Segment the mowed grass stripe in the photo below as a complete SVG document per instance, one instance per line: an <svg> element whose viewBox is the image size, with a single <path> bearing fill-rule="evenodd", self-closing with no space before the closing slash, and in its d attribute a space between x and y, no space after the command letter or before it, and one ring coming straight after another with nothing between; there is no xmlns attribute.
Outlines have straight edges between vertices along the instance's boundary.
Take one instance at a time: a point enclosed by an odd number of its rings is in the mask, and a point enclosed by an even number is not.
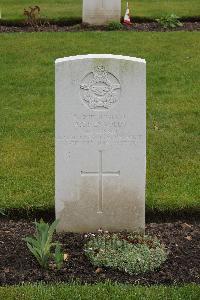
<svg viewBox="0 0 200 300"><path fill-rule="evenodd" d="M99 284L91 285L80 285L76 284L66 285L62 284L52 285L41 285L43 284L33 285L16 286L8 287L0 287L0 293L1 299L8 300L13 300L22 299L31 300L35 299L40 300L52 300L57 299L62 300L67 299L74 300L79 299L83 300L98 299L96 300L112 299L116 300L117 299L122 300L127 299L136 300L140 299L141 300L155 300L153 299L162 300L180 300L195 300L199 299L200 295L200 286L196 285L174 286L167 287L165 286L157 286L147 287L116 284L107 283L103 284Z"/></svg>
<svg viewBox="0 0 200 300"><path fill-rule="evenodd" d="M199 209L199 197L198 176L200 164L199 159L199 98L200 86L199 82L200 56L200 40L198 32L148 33L120 32L78 32L76 33L34 33L4 34L0 35L0 63L1 67L0 80L1 93L0 102L0 207L7 209L12 208L24 208L28 209L37 208L52 208L54 204L54 62L56 58L72 55L92 53L109 53L127 55L145 58L147 62L147 182L146 205L148 209L168 210L172 211L189 208L194 209Z"/></svg>
<svg viewBox="0 0 200 300"><path fill-rule="evenodd" d="M82 0L38 0L35 2L31 0L1 0L0 7L2 11L2 19L7 20L23 20L24 18L23 14L24 8L28 8L32 6L38 5L41 9L41 16L57 20L61 19L82 18ZM131 14L133 17L146 17L155 18L163 15L175 13L180 17L200 16L200 4L199 0L135 0L129 0L129 5L131 10ZM126 0L122 0L122 15L124 15L126 6Z"/></svg>

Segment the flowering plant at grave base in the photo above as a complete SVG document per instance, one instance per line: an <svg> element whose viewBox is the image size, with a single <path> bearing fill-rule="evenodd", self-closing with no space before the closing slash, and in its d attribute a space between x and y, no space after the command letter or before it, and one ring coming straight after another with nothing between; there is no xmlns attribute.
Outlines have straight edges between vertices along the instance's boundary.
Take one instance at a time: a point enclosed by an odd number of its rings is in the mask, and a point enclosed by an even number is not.
<svg viewBox="0 0 200 300"><path fill-rule="evenodd" d="M165 29L170 28L175 28L179 26L180 27L184 25L179 21L179 17L174 14L172 14L170 15L163 16L160 18L155 20Z"/></svg>
<svg viewBox="0 0 200 300"><path fill-rule="evenodd" d="M27 246L31 252L35 257L42 268L47 269L49 266L49 262L52 257L54 258L57 269L61 269L63 262L63 254L61 251L61 247L59 243L57 242L52 242L53 234L59 221L59 220L54 221L51 225L50 225L42 220L41 219L39 223L35 221L36 231L34 236L32 237L27 237L23 239L23 240L27 242ZM55 248L55 252L54 255L51 251L54 246Z"/></svg>
<svg viewBox="0 0 200 300"><path fill-rule="evenodd" d="M160 243L158 239L145 235L140 235L132 233L123 232L119 233L109 233L107 230L106 232L101 230L95 236L87 235L87 241L84 248L87 257L91 260L92 264L98 267L112 267L126 272L130 274L138 274L143 273L154 270L159 267L167 258L167 252L164 246Z"/></svg>
<svg viewBox="0 0 200 300"><path fill-rule="evenodd" d="M116 21L110 21L107 27L109 31L110 29L110 31L117 30L122 30L123 28L123 26L120 22Z"/></svg>

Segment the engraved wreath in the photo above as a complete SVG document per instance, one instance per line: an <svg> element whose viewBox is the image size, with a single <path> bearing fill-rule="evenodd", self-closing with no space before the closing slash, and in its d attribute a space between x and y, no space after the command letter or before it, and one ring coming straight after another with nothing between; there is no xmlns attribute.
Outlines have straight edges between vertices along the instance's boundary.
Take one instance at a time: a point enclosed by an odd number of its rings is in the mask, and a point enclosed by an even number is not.
<svg viewBox="0 0 200 300"><path fill-rule="evenodd" d="M80 85L81 95L83 102L91 109L107 109L109 108L115 103L119 100L121 86L119 81L114 75L107 71L106 70L104 66L100 65L101 66L97 66L95 70L86 75L83 79Z"/></svg>

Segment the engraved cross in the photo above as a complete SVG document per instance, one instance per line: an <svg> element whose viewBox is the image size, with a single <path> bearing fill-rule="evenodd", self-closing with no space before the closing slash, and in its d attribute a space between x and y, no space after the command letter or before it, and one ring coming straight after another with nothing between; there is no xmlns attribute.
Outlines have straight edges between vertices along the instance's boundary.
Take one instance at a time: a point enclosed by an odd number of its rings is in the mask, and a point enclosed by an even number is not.
<svg viewBox="0 0 200 300"><path fill-rule="evenodd" d="M97 213L103 213L103 176L118 176L120 175L120 171L112 172L114 171L103 172L103 152L101 149L99 152L99 168L98 172L93 172L81 171L81 176L99 176L99 193L98 209Z"/></svg>

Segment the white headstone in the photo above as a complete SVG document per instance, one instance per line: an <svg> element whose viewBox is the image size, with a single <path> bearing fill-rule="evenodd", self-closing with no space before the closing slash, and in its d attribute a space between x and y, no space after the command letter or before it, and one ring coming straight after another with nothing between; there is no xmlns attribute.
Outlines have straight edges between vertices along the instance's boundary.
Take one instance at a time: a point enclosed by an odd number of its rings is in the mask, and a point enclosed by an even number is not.
<svg viewBox="0 0 200 300"><path fill-rule="evenodd" d="M108 23L111 21L116 21L120 22L121 14L121 0L83 0L83 11L82 18L84 23L87 23L95 25L103 25Z"/></svg>
<svg viewBox="0 0 200 300"><path fill-rule="evenodd" d="M55 172L56 182L55 186L56 192L56 218L60 220L57 231L84 232L92 232L100 228L111 231L127 230L132 231L143 231L145 226L145 193L146 129L146 65L145 60L137 58L104 54L102 55L90 55L61 58L56 60L56 168Z"/></svg>

